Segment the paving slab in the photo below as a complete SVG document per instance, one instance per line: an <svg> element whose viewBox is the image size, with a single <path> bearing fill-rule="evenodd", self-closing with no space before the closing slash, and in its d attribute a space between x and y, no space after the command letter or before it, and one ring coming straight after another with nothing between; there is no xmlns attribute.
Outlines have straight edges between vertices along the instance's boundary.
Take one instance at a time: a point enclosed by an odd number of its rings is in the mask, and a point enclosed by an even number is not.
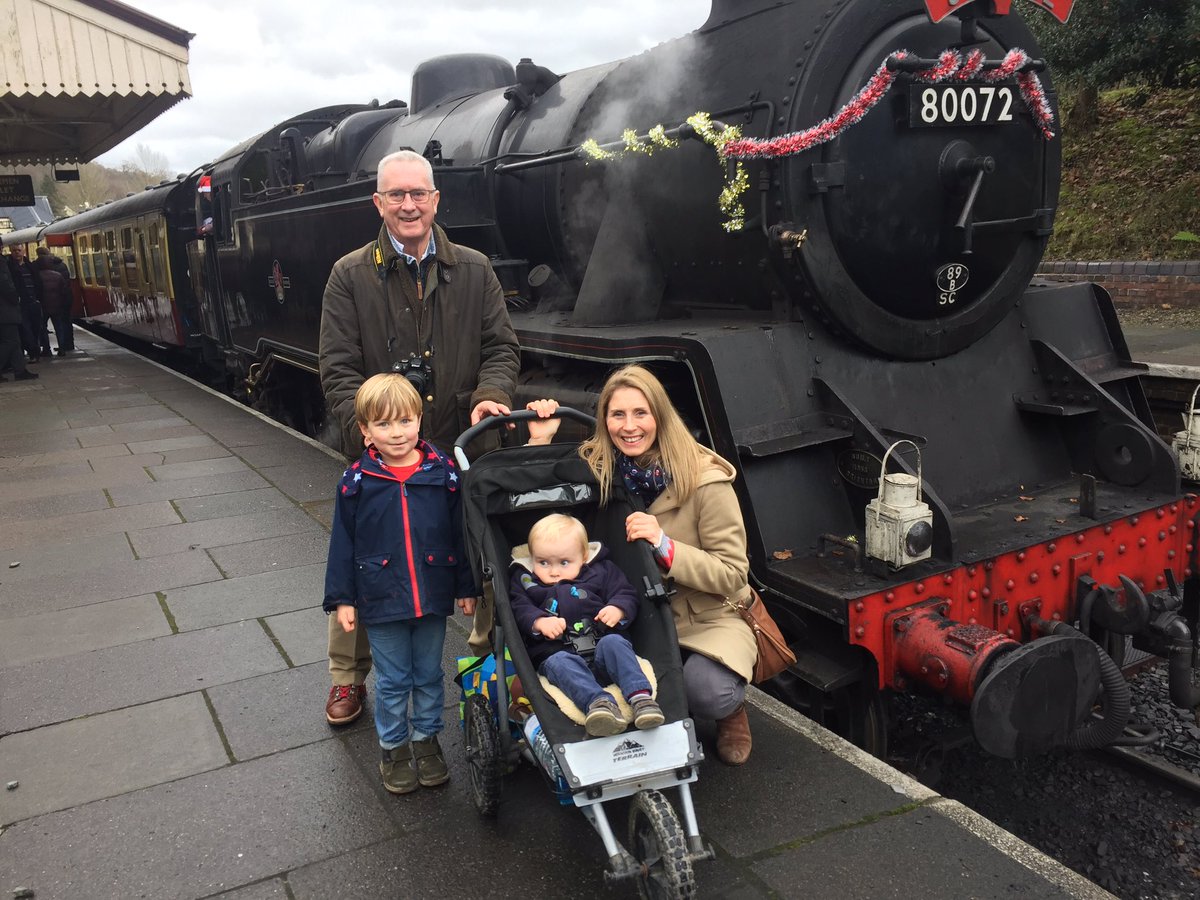
<svg viewBox="0 0 1200 900"><path fill-rule="evenodd" d="M319 532L327 542L329 538L320 525L300 509L293 507L245 515L183 523L171 524L129 532L129 539L137 555L141 558L176 553L201 547L214 548L285 535L297 535L307 532Z"/></svg>
<svg viewBox="0 0 1200 900"><path fill-rule="evenodd" d="M214 900L294 900L294 896L289 891L285 882L277 878L274 878L231 891L209 896Z"/></svg>
<svg viewBox="0 0 1200 900"><path fill-rule="evenodd" d="M264 620L294 666L299 666L328 659L328 618L319 606L269 617Z"/></svg>
<svg viewBox="0 0 1200 900"><path fill-rule="evenodd" d="M202 461L233 456L230 451L219 445L214 445L206 447L194 447L162 452L162 460L164 465L172 465L189 462Z"/></svg>
<svg viewBox="0 0 1200 900"><path fill-rule="evenodd" d="M151 468L151 473L156 481L180 480L215 475L227 475L245 472L248 468L243 461L231 455L223 458L156 466Z"/></svg>
<svg viewBox="0 0 1200 900"><path fill-rule="evenodd" d="M281 569L243 577L226 579L164 591L164 600L181 632L232 622L269 616L301 609L310 609L322 602L325 567L323 563Z"/></svg>
<svg viewBox="0 0 1200 900"><path fill-rule="evenodd" d="M271 510L295 508L295 501L275 488L264 489L178 500L175 504L185 521L190 522L264 512Z"/></svg>
<svg viewBox="0 0 1200 900"><path fill-rule="evenodd" d="M251 418L229 416L217 421L204 423L206 430L217 441L231 448L268 443L273 440L280 440L280 425Z"/></svg>
<svg viewBox="0 0 1200 900"><path fill-rule="evenodd" d="M152 480L143 467L136 466L115 471L97 472L92 470L84 474L68 475L61 477L26 479L4 486L5 503L35 501L40 502L42 498L94 489L105 489L121 485L145 484Z"/></svg>
<svg viewBox="0 0 1200 900"><path fill-rule="evenodd" d="M340 456L325 448L315 446L300 440L283 442L277 439L263 444L236 447L236 453L249 464L259 469L289 465L309 465L329 463L336 467L343 467Z"/></svg>
<svg viewBox="0 0 1200 900"><path fill-rule="evenodd" d="M252 490L272 487L267 481L255 472L246 470L233 473L147 483L112 486L107 489L114 505L119 506L144 503L156 500L175 499Z"/></svg>
<svg viewBox="0 0 1200 900"><path fill-rule="evenodd" d="M0 525L19 527L18 523L35 521L75 513L109 508L109 500L101 487L69 494L58 494L42 498L35 503L8 503L0 504Z"/></svg>
<svg viewBox="0 0 1200 900"><path fill-rule="evenodd" d="M19 567L0 570L0 583L5 586L5 600L10 586L24 586L34 582L41 582L68 574L93 570L108 563L133 559L133 553L124 533L93 535L76 535L72 540L55 544L42 544L17 550L9 549L2 552L0 559L10 566L13 561L20 561Z"/></svg>
<svg viewBox="0 0 1200 900"><path fill-rule="evenodd" d="M305 533L284 537L249 542L234 546L215 548L208 551L225 576L230 578L293 567L324 563L328 555L329 535L321 530L317 533Z"/></svg>
<svg viewBox="0 0 1200 900"><path fill-rule="evenodd" d="M183 437L157 439L131 442L128 446L131 453L148 452L163 452L180 449L202 447L217 447L221 446L206 434L202 433Z"/></svg>
<svg viewBox="0 0 1200 900"><path fill-rule="evenodd" d="M1041 898L1069 897L1073 894L1045 880L928 806L901 814L882 817L855 827L847 827L794 848L781 848L753 867L780 897L836 897L854 900L927 898L931 900L960 900L965 897L987 900L1025 896ZM920 862L905 868L902 877L890 866L874 864L875 859L909 859ZM806 873L802 885L794 881L797 870Z"/></svg>
<svg viewBox="0 0 1200 900"><path fill-rule="evenodd" d="M9 668L43 660L54 659L171 634L172 630L156 596L151 595L125 598L71 609L51 612L40 611L40 607L30 607L24 617L6 619L0 631L0 668Z"/></svg>
<svg viewBox="0 0 1200 900"><path fill-rule="evenodd" d="M0 835L0 885L30 885L36 892L36 900L76 898L126 900L131 897L199 897L260 881L317 859L344 858L344 853L397 835L379 801L336 740L264 758L17 823ZM340 890L331 896L350 896Z"/></svg>
<svg viewBox="0 0 1200 900"><path fill-rule="evenodd" d="M65 422L56 422L55 427L34 431L24 431L10 430L7 426L7 418L12 407L11 400L4 400L4 394L0 393L0 400L6 421L6 428L0 436L0 455L27 455L32 453L74 448L80 446ZM11 385L4 385L6 394Z"/></svg>
<svg viewBox="0 0 1200 900"><path fill-rule="evenodd" d="M130 451L126 446L117 444L91 448L73 448L39 453L17 458L22 467L30 470L45 466L53 466L58 467L66 464L113 457L130 456ZM28 472L30 478L42 473Z"/></svg>
<svg viewBox="0 0 1200 900"><path fill-rule="evenodd" d="M290 496L301 502L331 500L345 468L345 463L335 459L328 459L322 461L295 466L280 466L261 468L257 471Z"/></svg>
<svg viewBox="0 0 1200 900"><path fill-rule="evenodd" d="M79 445L87 447L118 443L200 435L202 431L184 420L176 418L169 418L150 423L142 423L145 428L116 430L109 426L104 426L84 431L76 429L72 432L78 440Z"/></svg>
<svg viewBox="0 0 1200 900"><path fill-rule="evenodd" d="M18 485L29 482L31 478L31 474L25 466L19 467L9 467L0 472L0 488L6 497L12 496L11 492L14 485ZM54 467L52 478L63 478L82 477L91 475L94 471L89 462L85 459L65 462Z"/></svg>
<svg viewBox="0 0 1200 900"><path fill-rule="evenodd" d="M88 399L88 403L93 409L102 410L159 405L158 401L152 398L143 391L122 391L118 390L96 394Z"/></svg>
<svg viewBox="0 0 1200 900"><path fill-rule="evenodd" d="M103 649L62 659L36 662L4 670L6 676L0 684L0 734L24 730L73 718L152 701L283 669L286 664L258 622L245 622Z"/></svg>
<svg viewBox="0 0 1200 900"><path fill-rule="evenodd" d="M373 716L374 678L368 675L368 699L360 718L348 726L331 727L324 717L324 705L329 694L330 680L327 661L321 661L211 688L208 692L225 735L236 759L242 761L364 730L373 736L375 732Z"/></svg>
<svg viewBox="0 0 1200 900"><path fill-rule="evenodd" d="M180 515L168 501L134 506L105 508L94 511L77 513L23 522L19 529L13 529L0 533L0 549L24 547L45 542L70 542L79 534L96 535L115 532L122 533L158 526L166 526L180 522Z"/></svg>
<svg viewBox="0 0 1200 900"><path fill-rule="evenodd" d="M137 422L157 421L164 418L164 412L168 411L159 403L151 401L145 402L141 405L110 409L99 409L100 418L105 423L113 426Z"/></svg>
<svg viewBox="0 0 1200 900"><path fill-rule="evenodd" d="M53 568L40 568L34 578L24 580L18 588L9 587L11 573L24 570L0 569L0 620L27 615L32 603L43 611L76 608L95 603L188 585L193 585L222 579L222 574L205 551L201 550L143 560L134 560L126 542L123 556L115 554L94 569L84 568L62 572Z"/></svg>
<svg viewBox="0 0 1200 900"><path fill-rule="evenodd" d="M333 518L335 501L332 497L319 500L307 501L302 503L303 508L315 519L324 525L327 530L331 531Z"/></svg>
<svg viewBox="0 0 1200 900"><path fill-rule="evenodd" d="M18 790L6 792L0 821L2 825L218 768L230 762L202 693L194 693L7 736L0 744L0 779L20 781Z"/></svg>

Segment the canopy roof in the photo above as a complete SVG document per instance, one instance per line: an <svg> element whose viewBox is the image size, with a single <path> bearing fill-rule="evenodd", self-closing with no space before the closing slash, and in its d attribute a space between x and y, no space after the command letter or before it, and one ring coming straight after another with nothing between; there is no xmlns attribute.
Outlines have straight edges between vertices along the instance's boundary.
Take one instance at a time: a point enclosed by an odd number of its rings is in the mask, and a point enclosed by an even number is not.
<svg viewBox="0 0 1200 900"><path fill-rule="evenodd" d="M194 35L114 0L0 0L0 165L24 165L63 162L88 162L123 141L192 91L187 68L189 42Z"/></svg>

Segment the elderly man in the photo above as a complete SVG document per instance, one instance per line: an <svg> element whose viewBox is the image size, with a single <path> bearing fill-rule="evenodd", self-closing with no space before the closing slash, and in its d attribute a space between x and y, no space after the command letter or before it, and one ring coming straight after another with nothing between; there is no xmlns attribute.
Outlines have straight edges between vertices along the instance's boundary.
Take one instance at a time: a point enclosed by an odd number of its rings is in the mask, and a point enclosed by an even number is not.
<svg viewBox="0 0 1200 900"><path fill-rule="evenodd" d="M451 242L435 221L439 198L429 161L413 151L398 151L379 162L374 202L383 222L376 239L340 259L333 267L324 293L318 362L327 407L342 429L343 453L356 459L364 441L354 419L354 393L368 376L388 370L406 373L423 398L422 436L447 453L460 432L486 417L508 413L519 367L519 348L506 309L502 289L486 255ZM329 626L329 652L332 686L326 706L326 719L332 724L348 724L360 715L371 661L364 628L346 634L331 616ZM486 642L491 618L479 609L473 646Z"/></svg>

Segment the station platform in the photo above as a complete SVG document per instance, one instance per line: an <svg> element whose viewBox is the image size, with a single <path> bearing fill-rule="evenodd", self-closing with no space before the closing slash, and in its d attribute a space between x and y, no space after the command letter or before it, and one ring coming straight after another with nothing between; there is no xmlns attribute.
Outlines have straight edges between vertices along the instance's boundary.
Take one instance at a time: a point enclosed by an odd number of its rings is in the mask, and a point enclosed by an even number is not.
<svg viewBox="0 0 1200 900"><path fill-rule="evenodd" d="M1137 326L1124 326L1123 330L1133 360L1147 364L1151 375L1167 378L1190 379L1200 379L1200 332L1194 330L1141 325Z"/></svg>
<svg viewBox="0 0 1200 900"><path fill-rule="evenodd" d="M538 772L526 765L507 777L498 819L482 820L473 807L452 681L453 658L466 653L467 620L455 619L447 644L447 727L442 740L453 775L447 786L394 798L379 783L376 740L370 714L343 730L326 725L326 619L320 609L333 491L344 464L333 452L215 393L84 331L77 331L78 355L38 364L38 381L0 383L0 783L0 890L4 895L55 898L428 898L634 896L632 884L605 887L602 844L578 810L559 806ZM718 858L695 866L699 897L909 898L1109 897L1106 892L958 804L945 799L752 689L753 756L744 768L725 768L709 746L693 795L700 825ZM626 812L615 802L608 815L624 841Z"/></svg>

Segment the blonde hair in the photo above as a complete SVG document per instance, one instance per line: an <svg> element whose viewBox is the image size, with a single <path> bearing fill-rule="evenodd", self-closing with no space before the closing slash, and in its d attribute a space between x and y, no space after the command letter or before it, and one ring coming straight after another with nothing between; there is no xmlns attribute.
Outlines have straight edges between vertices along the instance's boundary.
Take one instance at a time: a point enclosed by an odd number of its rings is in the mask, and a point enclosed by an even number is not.
<svg viewBox="0 0 1200 900"><path fill-rule="evenodd" d="M576 536L580 544L582 554L586 559L588 551L588 538L585 526L580 520L568 515L556 513L545 516L537 521L530 530L528 537L528 546L531 557L535 554L534 547L535 543L547 539L564 536Z"/></svg>
<svg viewBox="0 0 1200 900"><path fill-rule="evenodd" d="M413 385L402 374L390 372L375 375L367 379L358 389L355 396L355 417L359 425L367 425L372 421L399 416L421 417L422 401Z"/></svg>
<svg viewBox="0 0 1200 900"><path fill-rule="evenodd" d="M628 365L610 375L602 389L597 406L596 433L580 445L579 453L599 482L602 504L608 503L613 479L617 477L616 464L620 452L610 438L606 420L613 393L622 388L631 388L641 392L656 423L655 444L640 459L639 465L658 463L665 471L681 502L686 501L697 488L703 457L701 447L691 435L670 400L662 383L648 370L638 365Z"/></svg>

